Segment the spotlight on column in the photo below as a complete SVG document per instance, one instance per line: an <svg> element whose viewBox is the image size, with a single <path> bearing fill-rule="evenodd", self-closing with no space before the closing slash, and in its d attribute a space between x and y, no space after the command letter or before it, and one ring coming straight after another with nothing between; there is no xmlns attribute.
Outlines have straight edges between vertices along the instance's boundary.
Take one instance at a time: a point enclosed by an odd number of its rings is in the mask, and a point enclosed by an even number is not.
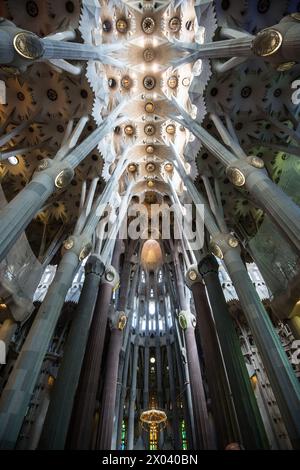
<svg viewBox="0 0 300 470"><path fill-rule="evenodd" d="M18 157L14 156L12 156L8 158L8 162L12 165L15 166L19 164L19 160Z"/></svg>
<svg viewBox="0 0 300 470"><path fill-rule="evenodd" d="M151 357L150 359L150 363L153 364L156 362L155 357Z"/></svg>

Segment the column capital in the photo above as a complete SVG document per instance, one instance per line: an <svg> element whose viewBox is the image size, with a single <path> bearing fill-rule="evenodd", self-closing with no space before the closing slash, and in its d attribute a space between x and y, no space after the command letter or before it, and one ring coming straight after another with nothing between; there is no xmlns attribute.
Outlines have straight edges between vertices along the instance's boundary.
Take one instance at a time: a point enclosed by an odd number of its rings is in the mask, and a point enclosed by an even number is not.
<svg viewBox="0 0 300 470"><path fill-rule="evenodd" d="M197 283L202 282L201 277L198 270L198 266L195 264L196 265L191 265L188 269L185 274L185 282L188 288L191 289L193 285Z"/></svg>
<svg viewBox="0 0 300 470"><path fill-rule="evenodd" d="M179 324L182 329L185 330L188 328L195 328L196 324L196 319L194 315L192 314L190 310L183 310L179 312L178 319Z"/></svg>
<svg viewBox="0 0 300 470"><path fill-rule="evenodd" d="M91 240L85 236L76 236L72 235L66 239L63 243L63 254L67 252L74 252L78 257L80 261L82 261L90 254L92 247Z"/></svg>
<svg viewBox="0 0 300 470"><path fill-rule="evenodd" d="M123 331L125 328L127 324L127 316L125 312L123 311L113 311L110 318L111 329L117 329L121 331Z"/></svg>
<svg viewBox="0 0 300 470"><path fill-rule="evenodd" d="M238 159L233 163L227 166L226 171L227 176L230 181L234 186L239 187L243 187L246 183L247 178L253 173L262 173L266 174L264 167L264 161L256 156L249 156L245 159Z"/></svg>
<svg viewBox="0 0 300 470"><path fill-rule="evenodd" d="M252 50L255 55L271 63L277 70L282 72L291 69L299 60L299 42L300 20L299 13L292 13L281 20L278 24L264 29L257 34L252 43Z"/></svg>
<svg viewBox="0 0 300 470"><path fill-rule="evenodd" d="M226 253L231 250L239 250L240 252L239 242L235 236L233 234L229 233L225 234L220 232L219 234L211 239L210 245L212 253L218 258L223 259Z"/></svg>
<svg viewBox="0 0 300 470"><path fill-rule="evenodd" d="M112 288L114 290L118 288L120 279L119 275L115 268L111 265L110 265L106 267L105 272L102 278L101 283L110 285Z"/></svg>
<svg viewBox="0 0 300 470"><path fill-rule="evenodd" d="M71 166L67 161L58 161L54 159L45 158L39 164L33 178L37 178L39 173L44 171L48 176L54 180L55 187L58 189L62 189L69 185L72 180L74 176L74 170Z"/></svg>
<svg viewBox="0 0 300 470"><path fill-rule="evenodd" d="M1 64L18 69L24 72L28 66L43 56L44 52L44 45L42 40L35 33L21 29L12 22L2 17L0 19L0 33L2 46L5 51L4 55L0 60Z"/></svg>
<svg viewBox="0 0 300 470"><path fill-rule="evenodd" d="M89 257L86 263L85 268L85 273L86 275L90 274L94 274L100 277L104 274L105 270L105 266L100 256L94 253L92 253Z"/></svg>
<svg viewBox="0 0 300 470"><path fill-rule="evenodd" d="M218 274L219 266L219 265L214 255L210 254L208 255L207 255L199 261L198 266L199 273L200 273L202 277L204 277L208 274L211 273Z"/></svg>

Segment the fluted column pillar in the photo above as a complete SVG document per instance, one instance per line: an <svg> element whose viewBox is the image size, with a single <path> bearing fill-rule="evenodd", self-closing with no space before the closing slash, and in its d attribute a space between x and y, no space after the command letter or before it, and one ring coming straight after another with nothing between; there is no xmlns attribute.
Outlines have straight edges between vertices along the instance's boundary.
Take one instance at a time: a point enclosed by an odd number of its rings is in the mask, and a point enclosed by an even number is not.
<svg viewBox="0 0 300 470"><path fill-rule="evenodd" d="M128 319L126 306L128 301L128 294L130 283L132 266L131 257L136 246L136 241L130 240L127 247L126 254L120 279L120 288L117 306L117 310L112 321L112 327L108 353L100 413L99 424L99 428L97 440L97 449L104 450L111 449L114 425L115 419L118 419L119 413L115 408L117 392L117 383L120 355L123 339L123 330L125 327L125 336L129 335L129 329L127 329L127 323ZM135 293L136 283L131 293L133 299ZM136 272L135 281L137 281L138 272Z"/></svg>
<svg viewBox="0 0 300 470"><path fill-rule="evenodd" d="M64 349L64 355L58 373L53 390L51 391L50 402L40 441L39 447L43 449L64 449L76 391L80 375L90 327L95 306L101 277L104 272L104 266L99 256L94 254L90 256L85 266L85 280Z"/></svg>
<svg viewBox="0 0 300 470"><path fill-rule="evenodd" d="M139 326L140 318L138 314L137 319L137 325L135 335L133 351L132 368L132 374L130 394L129 401L128 426L128 439L127 450L133 450L134 446L135 415L136 396L137 378L137 372L139 353Z"/></svg>
<svg viewBox="0 0 300 470"><path fill-rule="evenodd" d="M98 293L93 318L91 325L87 346L82 366L80 378L76 394L68 439L68 448L86 450L90 448L92 433L92 426L95 410L97 393L98 389L102 358L109 308L113 289L116 285L118 281L118 275L111 265L106 271L102 279Z"/></svg>
<svg viewBox="0 0 300 470"><path fill-rule="evenodd" d="M136 266L136 270L130 287L130 294L128 304L129 313L125 331L123 338L123 345L120 353L118 373L118 380L116 394L116 416L112 441L112 449L120 449L122 434L122 425L124 413L124 407L127 391L127 384L130 355L130 334L132 326L134 301L135 300L137 284L139 277L139 270Z"/></svg>
<svg viewBox="0 0 300 470"><path fill-rule="evenodd" d="M116 386L118 372L119 356L122 345L123 330L122 332L123 325L122 321L118 321L120 325L116 324L112 327L108 350L104 382L99 421L99 433L97 439L97 450L111 450L111 445L115 414Z"/></svg>
<svg viewBox="0 0 300 470"><path fill-rule="evenodd" d="M188 271L186 275L187 284L192 291L196 313L196 327L198 329L206 367L205 370L212 402L212 408L217 434L217 438L220 448L223 449L229 444L233 442L239 442L239 429L237 424L235 411L221 353L215 324L211 312L204 286L198 273L197 267L191 267Z"/></svg>
<svg viewBox="0 0 300 470"><path fill-rule="evenodd" d="M194 330L195 320L191 313L188 311L181 311L179 315L179 322L184 331L186 346L187 358L190 377L195 422L196 436L196 450L204 449L205 450L213 448L211 432L209 426L209 422L206 404L206 399L203 385L200 365Z"/></svg>
<svg viewBox="0 0 300 470"><path fill-rule="evenodd" d="M166 340L167 357L168 367L169 382L170 392L170 396L172 407L172 430L175 450L181 450L180 430L179 432L180 427L177 404L176 387L175 381L174 364L174 358L172 354L172 348L170 335L170 331L168 323L168 317L166 309L165 301L163 298L162 305L162 311L164 315L165 320Z"/></svg>
<svg viewBox="0 0 300 470"><path fill-rule="evenodd" d="M203 277L207 290L223 355L230 384L240 429L243 444L246 449L261 449L268 448L268 444L266 435L256 400L251 385L248 373L234 326L230 317L222 288L219 281L218 272L219 266L214 256L208 255L201 260L199 264L199 272Z"/></svg>
<svg viewBox="0 0 300 470"><path fill-rule="evenodd" d="M2 341L5 343L7 352L11 340L17 328L17 324L13 319L9 318L5 320L4 321L0 328L0 341Z"/></svg>
<svg viewBox="0 0 300 470"><path fill-rule="evenodd" d="M194 328L195 326L195 318L188 309L186 295L184 289L184 280L177 249L175 249L173 260L176 274L177 286L179 302L182 311L179 314L179 323L184 332L184 336L186 344L187 361L188 365L192 397L195 428L195 436L196 440L195 445L197 449L207 449L212 448L212 438L209 423L204 389L196 341Z"/></svg>

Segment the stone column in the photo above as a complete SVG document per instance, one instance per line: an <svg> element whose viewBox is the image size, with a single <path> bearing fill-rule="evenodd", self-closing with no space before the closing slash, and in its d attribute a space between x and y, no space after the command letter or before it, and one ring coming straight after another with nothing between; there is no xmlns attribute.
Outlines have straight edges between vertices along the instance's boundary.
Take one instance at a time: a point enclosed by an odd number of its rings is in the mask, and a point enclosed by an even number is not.
<svg viewBox="0 0 300 470"><path fill-rule="evenodd" d="M242 354L240 344L229 313L223 291L219 281L218 272L218 264L214 256L208 255L201 260L199 264L199 271L203 278L205 283L209 298L224 360L233 398L243 444L246 449L264 449L268 448L268 443L264 427L250 381L244 358Z"/></svg>
<svg viewBox="0 0 300 470"><path fill-rule="evenodd" d="M195 329L195 318L188 309L186 297L184 290L184 279L177 250L175 249L173 258L175 267L179 304L182 310L179 314L179 323L184 332L188 365L192 396L194 414L195 430L195 436L196 440L195 445L195 449L207 449L212 448L212 439L211 439L205 394L202 380L202 376L197 348L194 327Z"/></svg>
<svg viewBox="0 0 300 470"><path fill-rule="evenodd" d="M224 262L237 293L240 303L253 335L256 344L259 351L284 422L294 449L300 449L300 386L295 374L268 315L264 308L242 261L238 247L232 248L228 243L229 237L226 244L225 240L219 242L224 258Z"/></svg>
<svg viewBox="0 0 300 470"><path fill-rule="evenodd" d="M24 72L27 67L35 62L45 60L75 60L79 61L96 60L100 60L105 63L110 63L109 57L110 51L114 51L111 45L104 44L96 46L75 42L69 42L51 38L41 38L32 32L21 29L15 26L11 21L1 18L0 25L0 45L0 64L8 65L19 69ZM120 48L119 44L115 49Z"/></svg>
<svg viewBox="0 0 300 470"><path fill-rule="evenodd" d="M136 396L137 380L137 371L139 355L139 327L140 317L138 313L137 318L137 324L135 334L134 345L133 349L132 370L131 384L130 393L129 403L128 424L128 433L127 450L133 450L134 446L135 415ZM130 347L130 343L128 346Z"/></svg>
<svg viewBox="0 0 300 470"><path fill-rule="evenodd" d="M97 391L98 391L101 366L108 314L113 289L116 285L118 281L118 275L112 266L106 269L98 293L92 322L88 338L88 342L83 361L80 378L76 394L68 438L67 446L71 449L89 450L92 436L92 426L95 412Z"/></svg>
<svg viewBox="0 0 300 470"><path fill-rule="evenodd" d="M169 384L170 390L170 396L172 407L172 430L174 442L174 450L181 450L180 430L179 432L180 427L177 404L176 387L175 381L174 364L175 360L172 354L172 350L170 332L168 322L168 317L164 299L162 302L162 310L164 314L165 321L166 341L167 356L168 366Z"/></svg>
<svg viewBox="0 0 300 470"><path fill-rule="evenodd" d="M129 310L127 323L125 329L125 333L123 336L123 343L119 358L118 379L116 394L116 416L112 441L112 449L120 449L122 433L122 425L124 413L124 407L127 391L127 383L130 354L130 334L132 326L134 301L136 294L137 284L140 272L137 266L130 287L130 293L127 305Z"/></svg>
<svg viewBox="0 0 300 470"><path fill-rule="evenodd" d="M204 449L213 449L212 439L206 405L206 399L202 380L202 376L198 354L194 330L195 320L191 313L187 311L181 311L179 315L179 322L184 331L186 346L188 365L190 377L195 422L196 436L196 450Z"/></svg>
<svg viewBox="0 0 300 470"><path fill-rule="evenodd" d="M186 359L186 355L185 351L180 350L180 344L178 338L179 332L177 328L177 336L175 340L175 350L177 366L180 388L183 399L184 405L183 409L186 426L188 437L188 448L193 450L196 445L196 441L195 426L193 409L191 389L189 377L189 373Z"/></svg>
<svg viewBox="0 0 300 470"><path fill-rule="evenodd" d="M107 357L107 359L105 372L104 385L102 396L99 423L99 433L97 439L97 450L110 450L112 438L115 415L116 385L118 373L119 356L122 345L122 341L123 333L122 328L124 327L123 322L124 314L121 312L116 324L112 327Z"/></svg>
<svg viewBox="0 0 300 470"><path fill-rule="evenodd" d="M54 279L38 312L12 371L6 386L3 391L0 403L0 448L5 449L10 449L14 448L37 379L60 313L62 307L67 293L79 264L79 253L81 249L79 242L78 245L65 253L60 264Z"/></svg>
<svg viewBox="0 0 300 470"><path fill-rule="evenodd" d="M104 266L99 256L94 254L90 256L85 266L85 278L83 287L67 339L64 349L64 353L62 361L60 365L56 381L50 397L50 403L44 425L39 447L43 449L64 449L66 439L76 391L80 375L90 327L97 298L100 280L104 272Z"/></svg>
<svg viewBox="0 0 300 470"><path fill-rule="evenodd" d="M114 421L118 418L118 413L115 408L117 389L117 382L120 354L122 346L123 336L123 330L127 324L127 317L126 313L127 299L130 283L132 265L130 260L136 246L136 241L131 240L127 248L127 254L123 266L120 281L120 290L117 307L117 311L113 320L112 318L112 327L108 353L106 367L99 422L99 430L97 440L97 449L104 450L111 449L114 425ZM129 330L125 330L125 334L129 334ZM134 288L132 295L136 292Z"/></svg>
<svg viewBox="0 0 300 470"><path fill-rule="evenodd" d="M197 267L191 267L188 271L186 275L187 284L192 291L196 313L196 329L198 329L205 362L205 371L208 383L212 404L212 409L217 435L217 440L221 449L225 449L228 444L240 441L238 425L236 419L236 415L230 389L227 378L215 325L210 308L205 290L205 286L199 276Z"/></svg>
<svg viewBox="0 0 300 470"><path fill-rule="evenodd" d="M238 240L229 233L223 233L218 226L205 198L196 189L186 172L174 145L173 148L179 173L189 189L191 188L191 195L195 204L204 204L204 223L211 236L211 247L213 252L223 260L237 293L243 310L262 358L265 367L276 399L291 440L295 448L299 448L300 428L300 387L290 363L270 320L242 261L240 253ZM198 211L198 216L203 217L202 211ZM220 145L215 139L216 146ZM231 159L234 155L229 152ZM221 155L225 159L225 153ZM299 212L300 208L296 206ZM300 220L298 216L299 225Z"/></svg>
<svg viewBox="0 0 300 470"><path fill-rule="evenodd" d="M17 324L13 319L9 318L5 320L4 321L0 328L0 341L4 342L6 346L6 351L8 351L9 345L12 338L17 328Z"/></svg>

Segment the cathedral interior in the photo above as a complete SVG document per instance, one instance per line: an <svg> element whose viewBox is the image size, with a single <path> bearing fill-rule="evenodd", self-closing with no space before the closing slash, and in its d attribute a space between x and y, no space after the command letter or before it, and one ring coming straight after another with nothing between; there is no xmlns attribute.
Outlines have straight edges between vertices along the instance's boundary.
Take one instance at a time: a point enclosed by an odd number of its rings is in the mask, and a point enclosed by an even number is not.
<svg viewBox="0 0 300 470"><path fill-rule="evenodd" d="M300 450L300 286L300 0L0 0L0 354L0 448L18 450Z"/></svg>

